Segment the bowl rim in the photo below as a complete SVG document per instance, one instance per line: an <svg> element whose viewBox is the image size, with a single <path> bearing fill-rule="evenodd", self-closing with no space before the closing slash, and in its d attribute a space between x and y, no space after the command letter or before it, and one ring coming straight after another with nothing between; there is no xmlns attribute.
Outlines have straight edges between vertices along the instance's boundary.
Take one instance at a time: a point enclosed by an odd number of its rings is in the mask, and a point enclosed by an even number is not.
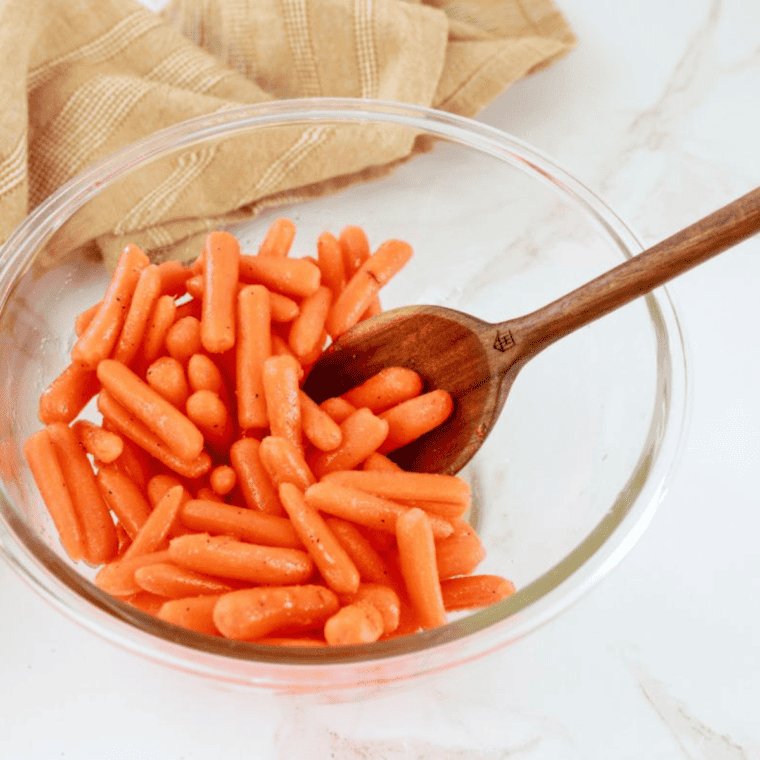
<svg viewBox="0 0 760 760"><path fill-rule="evenodd" d="M686 377L686 353L681 325L669 292L663 287L646 296L667 373L657 372L664 403L651 429L635 472L644 474L631 482L595 529L572 551L540 577L504 601L438 628L398 639L355 647L333 647L316 651L290 647L284 657L272 647L211 637L171 626L105 594L63 562L40 541L20 541L21 521L14 521L8 493L0 491L0 550L21 577L69 617L114 643L180 669L243 684L321 689L355 683L358 670L363 681L375 684L420 675L470 660L518 639L549 621L581 596L623 558L645 530L666 493L683 446L690 395ZM640 252L644 248L624 221L596 194L542 151L503 131L472 119L422 106L353 98L313 98L265 102L195 117L150 134L83 170L34 209L0 248L0 309L4 308L10 288L45 242L81 207L106 187L139 165L204 140L269 125L330 121L392 123L420 129L451 142L460 143L521 167L532 176L572 198L615 242L625 257Z"/></svg>

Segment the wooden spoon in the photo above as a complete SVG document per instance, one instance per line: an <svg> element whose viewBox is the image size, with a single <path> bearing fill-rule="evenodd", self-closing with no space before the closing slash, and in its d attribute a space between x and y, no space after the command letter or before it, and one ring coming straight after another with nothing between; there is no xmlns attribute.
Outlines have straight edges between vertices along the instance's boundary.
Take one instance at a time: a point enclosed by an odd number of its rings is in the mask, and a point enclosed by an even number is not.
<svg viewBox="0 0 760 760"><path fill-rule="evenodd" d="M493 325L465 313L438 306L410 306L387 311L350 329L336 341L310 371L303 389L317 402L343 393L389 365L413 368L422 376L426 389L441 388L448 390L454 399L454 413L441 427L389 455L407 470L455 474L473 457L495 424L517 374L526 363L553 342L625 304L756 233L760 227L760 187L539 310Z"/></svg>

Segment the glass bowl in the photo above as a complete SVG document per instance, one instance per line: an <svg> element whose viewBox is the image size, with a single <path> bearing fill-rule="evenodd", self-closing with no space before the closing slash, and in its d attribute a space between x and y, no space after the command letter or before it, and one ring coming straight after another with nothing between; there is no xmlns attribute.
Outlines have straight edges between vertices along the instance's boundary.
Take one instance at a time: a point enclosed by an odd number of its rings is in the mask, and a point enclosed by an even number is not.
<svg viewBox="0 0 760 760"><path fill-rule="evenodd" d="M205 676L221 684L244 685L283 693L378 688L461 664L524 637L567 607L618 563L640 536L664 497L683 437L687 396L685 355L678 319L667 292L661 288L554 344L521 370L497 426L462 474L473 485L472 519L489 553L477 572L501 574L516 583L517 593L495 605L456 617L443 627L372 644L314 650L240 643L176 628L107 595L92 582L94 569L67 560L21 453L24 440L40 427L37 414L39 393L66 366L75 337L73 318L100 298L110 274L98 259L60 252L107 204L107 196L163 162L168 166L213 144L230 146L288 130L296 136L318 127L341 133L378 134L389 129L426 149L373 181L354 183L319 199L290 199L230 228L241 239L243 250L253 251L274 218L285 214L297 224L296 255L312 255L319 233L357 223L365 229L373 246L391 237L408 240L416 251L410 263L381 293L384 308L416 303L443 304L493 322L529 313L642 250L635 236L605 203L546 156L518 140L483 124L424 108L373 101L313 99L257 105L196 118L150 136L83 172L30 214L3 247L0 256L0 328L3 350L0 384L2 467L0 539L4 556L26 581L64 613L111 642L163 664ZM256 165L242 167L256 181ZM52 246L59 252L53 265L48 254Z"/></svg>

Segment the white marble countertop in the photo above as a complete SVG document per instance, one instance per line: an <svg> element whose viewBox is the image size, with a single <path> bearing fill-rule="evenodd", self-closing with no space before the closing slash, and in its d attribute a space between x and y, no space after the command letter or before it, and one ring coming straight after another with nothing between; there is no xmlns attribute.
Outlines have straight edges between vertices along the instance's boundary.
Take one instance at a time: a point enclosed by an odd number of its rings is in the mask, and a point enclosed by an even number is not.
<svg viewBox="0 0 760 760"><path fill-rule="evenodd" d="M691 366L692 403L689 441L666 499L641 540L611 575L555 621L506 649L458 669L364 702L315 705L303 700L222 691L194 677L170 671L114 647L69 621L31 591L4 563L0 563L0 757L85 760L359 758L450 760L642 758L665 760L754 760L760 757L760 496L760 404L757 393L760 376L760 241L745 242L669 285L685 328ZM653 243L752 188L760 181L760 4L745 0L642 0L627 3L604 0L556 0L580 40L579 48L555 66L514 86L485 110L479 119L535 144L601 194L647 243Z"/></svg>

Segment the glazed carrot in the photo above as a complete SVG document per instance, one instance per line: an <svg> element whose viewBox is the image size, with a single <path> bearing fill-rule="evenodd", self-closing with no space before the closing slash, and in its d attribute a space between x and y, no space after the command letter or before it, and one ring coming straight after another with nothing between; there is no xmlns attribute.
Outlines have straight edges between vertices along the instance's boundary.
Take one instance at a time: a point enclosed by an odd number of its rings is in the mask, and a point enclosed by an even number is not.
<svg viewBox="0 0 760 760"><path fill-rule="evenodd" d="M135 581L142 589L161 596L174 599L213 594L217 595L233 590L234 586L227 582L206 574L179 567L171 563L158 563L138 568L134 574Z"/></svg>
<svg viewBox="0 0 760 760"><path fill-rule="evenodd" d="M131 543L131 539L123 525L118 522L115 525L117 537L117 552L116 559L119 559L123 554Z"/></svg>
<svg viewBox="0 0 760 760"><path fill-rule="evenodd" d="M164 550L128 558L121 558L106 564L98 571L94 579L94 583L103 590L117 597L125 597L143 591L135 581L134 574L138 568L146 565L169 561L169 555L168 550Z"/></svg>
<svg viewBox="0 0 760 760"><path fill-rule="evenodd" d="M161 277L158 265L150 264L141 271L119 336L111 356L116 360L130 365L137 354L140 347L147 324L150 318L157 300L161 294Z"/></svg>
<svg viewBox="0 0 760 760"><path fill-rule="evenodd" d="M259 248L258 253L259 256L269 256L282 257L287 256L289 252L296 233L296 226L291 220L283 217L275 220L269 228Z"/></svg>
<svg viewBox="0 0 760 760"><path fill-rule="evenodd" d="M219 631L213 621L213 611L217 602L221 595L207 595L166 601L159 610L157 616L164 621L186 629L209 635L220 635Z"/></svg>
<svg viewBox="0 0 760 760"><path fill-rule="evenodd" d="M341 433L341 443L334 451L318 452L308 459L310 466L316 477L320 478L330 471L352 469L360 464L374 451L380 447L388 433L388 424L381 418L375 415L367 407L357 410L340 425Z"/></svg>
<svg viewBox="0 0 760 760"><path fill-rule="evenodd" d="M365 310L362 314L359 319L360 322L371 318L380 314L383 310L379 296L376 295L370 302Z"/></svg>
<svg viewBox="0 0 760 760"><path fill-rule="evenodd" d="M142 591L125 598L122 601L148 614L157 615L162 605L166 602L166 598L146 591Z"/></svg>
<svg viewBox="0 0 760 760"><path fill-rule="evenodd" d="M110 561L117 555L118 541L113 520L99 488L92 466L74 431L64 423L54 423L48 427L49 435L58 456L58 460L84 534L84 558L89 564L96 565Z"/></svg>
<svg viewBox="0 0 760 760"><path fill-rule="evenodd" d="M259 510L213 502L206 499L193 499L183 505L180 515L182 523L193 530L214 535L225 535L250 543L299 549L303 549L303 545L288 518L265 513Z"/></svg>
<svg viewBox="0 0 760 760"><path fill-rule="evenodd" d="M323 328L317 341L313 346L310 351L302 355L298 355L298 359L302 367L304 372L306 372L310 366L319 359L323 351L329 340L329 336L326 330Z"/></svg>
<svg viewBox="0 0 760 760"><path fill-rule="evenodd" d="M300 489L291 483L283 483L279 489L280 499L296 532L314 561L327 586L338 594L355 592L359 588L360 578L359 572L351 559L317 510L307 504Z"/></svg>
<svg viewBox="0 0 760 760"><path fill-rule="evenodd" d="M356 225L348 225L343 229L339 235L338 241L343 259L346 278L350 279L353 275L369 257L371 252L369 243L365 231L360 227Z"/></svg>
<svg viewBox="0 0 760 760"><path fill-rule="evenodd" d="M447 611L463 610L487 606L510 596L516 591L513 583L499 576L493 575L471 575L442 580L440 585L444 606Z"/></svg>
<svg viewBox="0 0 760 760"><path fill-rule="evenodd" d="M104 360L98 365L97 372L98 378L104 387L113 398L147 427L173 452L180 458L188 461L197 458L203 450L203 434L185 415L154 390L128 367L113 360Z"/></svg>
<svg viewBox="0 0 760 760"><path fill-rule="evenodd" d="M401 403L382 413L380 417L389 423L389 429L388 436L379 449L380 453L388 453L401 447L439 426L450 416L453 410L453 402L450 394L442 389L438 389Z"/></svg>
<svg viewBox="0 0 760 760"><path fill-rule="evenodd" d="M165 495L168 491L177 486L183 486L182 481L177 477L168 473L158 473L149 479L144 490L147 496L151 509L154 509L158 503Z"/></svg>
<svg viewBox="0 0 760 760"><path fill-rule="evenodd" d="M106 503L128 535L132 541L142 526L147 520L152 508L141 489L122 471L114 465L103 465L99 468L96 479Z"/></svg>
<svg viewBox="0 0 760 760"><path fill-rule="evenodd" d="M322 451L333 451L339 446L342 440L342 433L339 425L318 405L302 391L298 392L300 407L303 436L318 449Z"/></svg>
<svg viewBox="0 0 760 760"><path fill-rule="evenodd" d="M366 601L357 601L343 607L326 621L324 627L324 635L328 644L334 646L346 646L370 643L378 640L384 631L384 622L381 614L374 605Z"/></svg>
<svg viewBox="0 0 760 760"><path fill-rule="evenodd" d="M257 584L278 585L304 583L313 573L314 565L309 553L299 549L260 545L239 541L228 536L213 536L203 533L179 536L170 542L169 553L170 561L201 573L206 573L223 578L235 579Z"/></svg>
<svg viewBox="0 0 760 760"><path fill-rule="evenodd" d="M380 583L387 582L389 575L387 566L377 550L355 524L335 517L327 517L325 521L327 525L355 565L362 580L372 583Z"/></svg>
<svg viewBox="0 0 760 760"><path fill-rule="evenodd" d="M185 283L185 290L192 298L200 304L202 302L204 287L204 279L202 273L189 277Z"/></svg>
<svg viewBox="0 0 760 760"><path fill-rule="evenodd" d="M166 335L173 324L177 315L177 307L173 297L169 295L162 295L157 300L151 315L146 325L141 348L139 354L142 361L146 367L158 358L164 349Z"/></svg>
<svg viewBox="0 0 760 760"><path fill-rule="evenodd" d="M270 431L272 435L283 437L298 448L302 448L302 439L301 416L299 396L299 379L301 368L295 360L287 356L272 356L264 360L262 374L263 386Z"/></svg>
<svg viewBox="0 0 760 760"><path fill-rule="evenodd" d="M235 342L235 299L239 277L240 248L237 239L227 232L215 231L207 236L204 251L205 259L203 276L204 280L204 292L202 306L201 329L201 340L206 351L213 354L222 353L232 348Z"/></svg>
<svg viewBox="0 0 760 760"><path fill-rule="evenodd" d="M78 419L71 426L80 443L85 449L90 454L99 462L107 464L116 460L122 453L124 449L124 442L121 437L85 419Z"/></svg>
<svg viewBox="0 0 760 760"><path fill-rule="evenodd" d="M301 631L307 631L321 625L338 610L339 604L335 593L323 586L310 584L296 586L290 585L266 588L256 588L233 591L223 595L216 603L213 616L214 622L223 635L231 639L252 641L275 634L291 634Z"/></svg>
<svg viewBox="0 0 760 760"><path fill-rule="evenodd" d="M401 604L399 596L389 585L382 583L362 583L356 592L338 597L341 604L353 604L357 602L365 602L370 604L381 613L383 624L383 635L391 634L397 629L400 621L400 610Z"/></svg>
<svg viewBox="0 0 760 760"><path fill-rule="evenodd" d="M486 551L480 539L474 530L462 521L457 523L453 534L436 542L436 559L439 577L445 579L472 573L486 556Z"/></svg>
<svg viewBox="0 0 760 760"><path fill-rule="evenodd" d="M259 454L261 462L275 488L279 490L283 483L290 483L303 490L314 483L316 479L299 449L286 439L279 436L268 436L262 439L259 450Z"/></svg>
<svg viewBox="0 0 760 760"><path fill-rule="evenodd" d="M285 338L273 331L271 335L272 351L272 355L277 356L281 356L286 355L296 359L297 357L289 346Z"/></svg>
<svg viewBox="0 0 760 760"><path fill-rule="evenodd" d="M267 257L244 255L240 257L240 277L242 281L265 285L271 290L290 297L302 298L313 294L319 288L321 275L319 268L313 263L302 258L292 259L281 257Z"/></svg>
<svg viewBox="0 0 760 760"><path fill-rule="evenodd" d="M209 475L209 480L211 487L216 494L223 496L231 492L235 486L237 481L237 477L233 468L225 463L214 468Z"/></svg>
<svg viewBox="0 0 760 760"><path fill-rule="evenodd" d="M184 366L192 355L200 352L203 348L201 336L202 322L196 316L185 316L175 321L168 330L165 336L165 343L166 349L170 356Z"/></svg>
<svg viewBox="0 0 760 760"><path fill-rule="evenodd" d="M196 478L208 472L211 467L211 459L208 453L203 451L194 459L183 459L178 456L150 429L146 425L136 418L106 391L101 391L98 397L98 409L117 432L129 439L151 456L157 459L173 471L185 477Z"/></svg>
<svg viewBox="0 0 760 760"><path fill-rule="evenodd" d="M183 295L185 291L185 284L187 280L191 275L191 270L180 261L169 259L158 264L158 268L161 286L160 291L162 295L168 295L176 297Z"/></svg>
<svg viewBox="0 0 760 760"><path fill-rule="evenodd" d="M334 483L321 481L308 488L305 492L305 500L312 506L328 514L371 528L395 534L398 516L406 513L410 509L395 502L380 498L357 489L344 487ZM428 518L436 540L444 538L454 531L450 522L432 515Z"/></svg>
<svg viewBox="0 0 760 760"><path fill-rule="evenodd" d="M324 232L318 236L317 249L318 264L321 274L321 283L330 289L335 299L346 285L346 274L341 246L335 236L328 232Z"/></svg>
<svg viewBox="0 0 760 760"><path fill-rule="evenodd" d="M328 333L335 338L357 323L378 292L410 259L412 254L411 246L402 241L390 240L384 243L363 263L351 278L332 306L326 322Z"/></svg>
<svg viewBox="0 0 760 760"><path fill-rule="evenodd" d="M260 442L253 438L243 438L234 442L230 448L230 462L236 473L239 486L248 507L273 515L282 515L284 511L279 499L278 493L261 461L260 454Z"/></svg>
<svg viewBox="0 0 760 760"><path fill-rule="evenodd" d="M264 363L272 354L271 335L271 314L269 294L263 285L251 285L242 288L238 296L237 317L238 323L237 330L238 338L236 346L236 387L239 423L242 429L265 427L268 422L267 404L264 393L263 371Z"/></svg>
<svg viewBox="0 0 760 760"><path fill-rule="evenodd" d="M396 533L401 571L412 604L424 628L432 628L445 624L446 620L437 568L433 533L427 515L421 510L412 508L399 517L396 524Z"/></svg>
<svg viewBox="0 0 760 760"><path fill-rule="evenodd" d="M174 322L186 317L191 316L199 320L200 321L202 314L202 299L192 298L177 304ZM189 284L192 278L191 278L186 282Z"/></svg>
<svg viewBox="0 0 760 760"><path fill-rule="evenodd" d="M186 490L181 486L174 486L159 501L147 519L133 539L132 543L125 553L124 558L129 558L158 551L165 548L169 533L179 514L181 508L188 496Z"/></svg>
<svg viewBox="0 0 760 760"><path fill-rule="evenodd" d="M149 386L175 407L183 409L190 393L188 383L183 365L175 358L168 356L163 356L155 360L146 370L145 379Z"/></svg>
<svg viewBox="0 0 760 760"><path fill-rule="evenodd" d="M360 385L343 394L343 398L357 408L368 407L374 414L379 414L400 403L419 396L423 386L422 380L418 373L410 369L402 367L389 367L382 370Z"/></svg>
<svg viewBox="0 0 760 760"><path fill-rule="evenodd" d="M208 390L199 390L190 395L186 403L187 417L202 433L208 446L218 452L226 451L229 447L234 435L233 423L226 407L218 395Z"/></svg>
<svg viewBox="0 0 760 760"><path fill-rule="evenodd" d="M195 498L199 500L216 502L214 503L226 504L225 499L214 491L211 487L202 487L197 490Z"/></svg>
<svg viewBox="0 0 760 760"><path fill-rule="evenodd" d="M80 313L75 320L75 334L79 336L84 332L102 305L102 301L99 301Z"/></svg>
<svg viewBox="0 0 760 760"><path fill-rule="evenodd" d="M100 383L94 370L79 364L69 364L52 382L43 392L40 397L38 415L41 422L46 425L56 422L71 423L86 405L97 393L100 388Z"/></svg>
<svg viewBox="0 0 760 760"><path fill-rule="evenodd" d="M362 470L366 471L383 472L400 472L404 470L401 467L386 456L378 453L379 452L374 452L367 457L362 464Z"/></svg>
<svg viewBox="0 0 760 760"><path fill-rule="evenodd" d="M130 244L126 246L119 258L115 271L104 296L101 307L74 345L71 354L73 362L94 369L100 361L110 355L119 337L132 296L140 276L140 272L150 263L148 257L136 246Z"/></svg>
<svg viewBox="0 0 760 760"><path fill-rule="evenodd" d="M134 482L139 488L144 489L153 473L156 463L145 451L111 425L105 415L102 424L104 429L115 433L122 439L123 447L122 452L112 464Z"/></svg>
<svg viewBox="0 0 760 760"><path fill-rule="evenodd" d="M327 399L320 404L320 408L332 418L337 424L341 424L352 414L358 410L352 404L339 397L335 397Z"/></svg>
<svg viewBox="0 0 760 760"><path fill-rule="evenodd" d="M43 428L30 436L26 441L23 448L25 456L44 503L53 521L64 549L71 559L76 562L83 558L85 550L84 530L81 524L56 453L48 428Z"/></svg>
<svg viewBox="0 0 760 760"><path fill-rule="evenodd" d="M293 320L288 337L289 346L298 357L308 357L316 349L320 351L324 345L321 341L327 315L333 299L332 291L327 286L320 286L314 294L304 298L301 303L299 315Z"/></svg>
<svg viewBox="0 0 760 760"><path fill-rule="evenodd" d="M296 301L282 294L270 291L268 291L269 295L271 318L273 322L284 323L292 322L300 314L300 306Z"/></svg>
<svg viewBox="0 0 760 760"><path fill-rule="evenodd" d="M218 367L210 357L202 353L196 353L189 358L187 364L187 377L189 385L191 391L205 390L209 390L224 398L225 393L223 376Z"/></svg>

